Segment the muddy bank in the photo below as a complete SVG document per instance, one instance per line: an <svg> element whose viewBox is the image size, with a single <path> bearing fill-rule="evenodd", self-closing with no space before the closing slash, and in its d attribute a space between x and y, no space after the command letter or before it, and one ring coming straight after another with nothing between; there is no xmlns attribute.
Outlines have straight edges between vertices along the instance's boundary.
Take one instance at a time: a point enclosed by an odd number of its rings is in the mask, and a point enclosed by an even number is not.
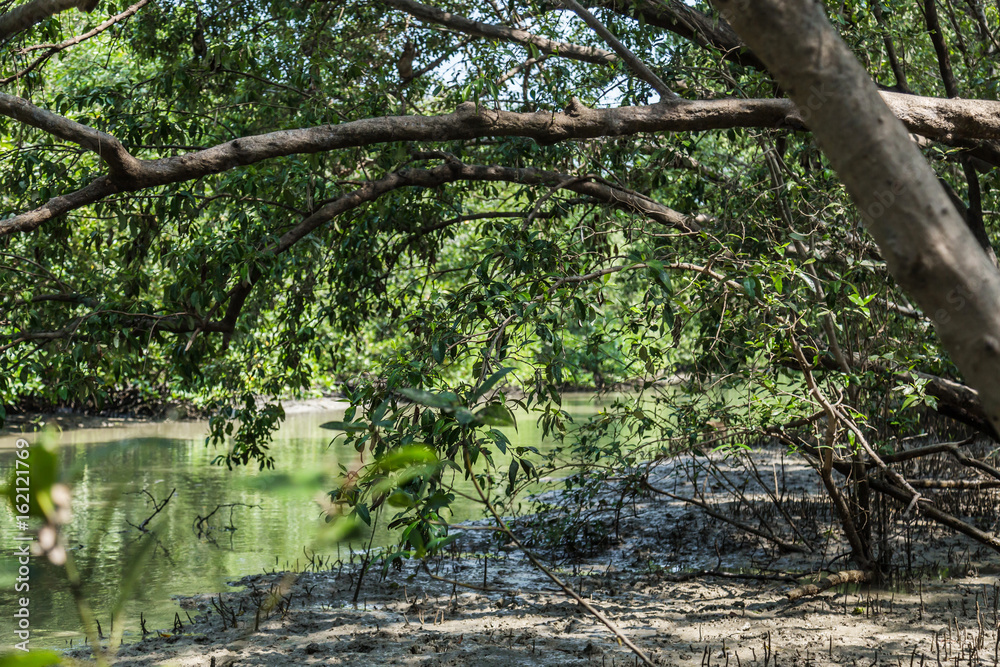
<svg viewBox="0 0 1000 667"><path fill-rule="evenodd" d="M353 606L354 574L331 572L301 574L268 618L255 618L255 602L280 586L283 575L257 576L240 582L252 588L217 599L190 599L187 605L208 612L173 636L150 638L119 650L116 665L176 664L185 666L260 665L328 664L345 665L478 665L502 667L517 665L634 665L635 657L617 643L606 628L555 589L548 580L531 571L523 559L513 556L491 562L486 577L488 590L472 590L431 578L430 574L482 587L483 564L471 559L443 561L424 571L393 574L362 586L357 607ZM972 579L925 585L921 594L858 591L824 595L795 605L785 601L785 585L701 578L678 582L652 573L580 571L573 584L658 665L713 664L771 664L907 664L912 655L916 661L969 664L993 664L995 656L994 614L982 597L982 582ZM224 627L216 607L236 614L236 628ZM977 630L983 620L990 627Z"/></svg>
<svg viewBox="0 0 1000 667"><path fill-rule="evenodd" d="M596 510L586 520L604 524L603 539L591 544L546 544L538 530L567 507L517 521L518 529L564 579L605 614L658 665L803 665L996 664L999 642L996 555L984 553L962 537L946 534L912 520L894 533L901 565L891 589L856 584L790 603L786 594L795 586L844 565L845 545L836 530L830 530L819 482L811 468L772 451L755 453L756 463L782 477L788 517L798 524L808 550L783 552L677 500L642 497L621 510ZM521 553L490 541L488 531L468 529L453 553L384 572L374 565L358 586L360 556L348 563L317 560L308 572L260 574L235 581L233 593L184 599L183 627L151 629L151 635L117 650L116 665L291 665L295 664L480 666L634 665L636 660L603 625L564 595L544 574L532 568ZM679 459L659 471L654 482L681 495L694 490L687 462ZM695 479L718 509L731 502L722 485ZM748 484L746 498L753 503L766 493ZM736 462L721 467L737 474Z"/></svg>

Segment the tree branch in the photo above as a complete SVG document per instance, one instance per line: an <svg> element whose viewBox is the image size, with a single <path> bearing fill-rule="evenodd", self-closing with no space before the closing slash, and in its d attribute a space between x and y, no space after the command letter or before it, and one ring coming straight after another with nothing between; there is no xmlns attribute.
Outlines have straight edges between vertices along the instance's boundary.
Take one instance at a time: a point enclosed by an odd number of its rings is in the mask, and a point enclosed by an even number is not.
<svg viewBox="0 0 1000 667"><path fill-rule="evenodd" d="M896 81L896 88L899 92L906 93L910 92L905 73L899 60L880 3L875 1L871 6L873 14L882 32L885 47L887 56Z"/></svg>
<svg viewBox="0 0 1000 667"><path fill-rule="evenodd" d="M526 137L545 145L567 140L657 132L699 131L740 127L802 127L802 117L789 99L726 99L693 101L677 100L642 106L591 110L574 98L564 112L520 113L487 109L470 102L461 104L454 113L435 116L403 116L370 118L338 124L283 131L239 138L209 148L169 158L131 162L131 155L104 146L103 134L32 106L24 113L42 126L57 130L99 149L103 158L116 160L126 172L103 177L74 193L54 198L40 208L0 221L0 236L21 231L31 231L52 218L114 194L190 180L278 157L400 141L453 141L489 137ZM883 92L882 98L911 131L937 140L978 139L1000 140L1000 103L990 101L930 98Z"/></svg>
<svg viewBox="0 0 1000 667"><path fill-rule="evenodd" d="M587 179L575 180L565 174L528 168L517 168L494 165L468 165L457 162L451 162L432 169L402 169L379 180L367 183L362 187L323 206L282 236L274 250L275 254L283 252L305 236L334 217L394 190L405 187L434 187L457 181L480 181L509 182L527 185L559 185L563 188L608 204L650 217L658 222L690 232L696 232L701 228L692 218L662 205L646 197Z"/></svg>
<svg viewBox="0 0 1000 667"><path fill-rule="evenodd" d="M7 84L28 74L56 53L87 40L105 31L114 25L130 17L151 0L140 0L138 2L119 14L111 17L86 33L81 34L57 44L42 44L29 47L19 50L23 54L37 50L46 49L45 53L34 60L28 66L6 78L0 80L0 84Z"/></svg>
<svg viewBox="0 0 1000 667"><path fill-rule="evenodd" d="M959 96L958 86L952 70L948 48L942 32L936 6L936 0L923 0L923 10L929 34L936 53L940 72L946 93L951 99Z"/></svg>
<svg viewBox="0 0 1000 667"><path fill-rule="evenodd" d="M609 45L639 78L649 83L662 99L675 99L679 96L668 88L661 78L652 71L605 26L591 13L575 0L562 0L560 1L574 12Z"/></svg>
<svg viewBox="0 0 1000 667"><path fill-rule="evenodd" d="M282 236L271 250L273 254L283 253L296 243L335 217L395 190L406 187L436 187L456 181L478 181L509 182L527 185L555 185L613 206L646 216L658 222L693 234L701 228L693 218L673 210L645 196L587 179L572 179L565 174L528 168L517 168L492 165L467 165L454 160L433 169L403 169L376 181L371 181L354 191L344 195L315 211ZM219 329L232 332L246 299L261 276L259 272L255 272L244 282L233 288L229 294L229 305Z"/></svg>
<svg viewBox="0 0 1000 667"><path fill-rule="evenodd" d="M419 19L451 28L459 32L489 39L509 41L528 46L532 46L545 53L602 65L608 65L617 61L615 54L602 49L555 41L523 30L497 25L483 23L410 0L383 0L384 3Z"/></svg>
<svg viewBox="0 0 1000 667"><path fill-rule="evenodd" d="M922 514L935 521L967 536L980 543L1000 552L1000 538L992 534L983 531L931 505L920 502L917 506ZM872 489L895 499L906 506L912 501L914 496L905 490L877 478L872 478L868 481Z"/></svg>
<svg viewBox="0 0 1000 667"><path fill-rule="evenodd" d="M34 127L57 137L74 143L89 151L94 152L108 164L113 174L125 176L138 173L142 168L138 160L128 152L116 138L103 132L68 119L36 106L25 99L0 92L0 113L27 125Z"/></svg>
<svg viewBox="0 0 1000 667"><path fill-rule="evenodd" d="M4 42L11 37L28 29L54 15L70 9L77 8L84 12L89 12L96 8L97 0L31 0L30 2L20 5L0 16L0 42Z"/></svg>
<svg viewBox="0 0 1000 667"><path fill-rule="evenodd" d="M744 44L724 19L707 15L691 7L681 0L593 0L587 5L604 7L620 14L643 20L648 24L665 29L693 42L704 48L721 52L723 59L742 65L765 71L766 67Z"/></svg>

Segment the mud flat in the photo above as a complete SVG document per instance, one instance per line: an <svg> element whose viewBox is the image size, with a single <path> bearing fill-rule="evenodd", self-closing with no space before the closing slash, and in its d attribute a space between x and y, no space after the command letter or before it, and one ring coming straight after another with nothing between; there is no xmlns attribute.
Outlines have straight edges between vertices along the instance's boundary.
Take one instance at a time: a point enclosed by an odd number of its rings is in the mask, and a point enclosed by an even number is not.
<svg viewBox="0 0 1000 667"><path fill-rule="evenodd" d="M997 665L999 640L996 554L985 553L962 537L937 532L911 518L892 533L901 562L890 587L851 585L789 602L788 591L844 564L845 545L826 520L828 511L813 470L764 451L755 462L783 476L785 510L811 546L803 552L786 553L680 501L646 497L618 509L594 509L585 519L604 526L604 539L590 544L548 544L538 537L561 510L519 520L517 529L565 581L602 612L657 665ZM498 667L575 665L632 666L637 660L604 625L561 592L545 574L531 567L520 551L490 540L488 531L466 530L454 553L423 562L408 562L399 570L373 565L358 587L360 554L351 562L318 561L306 572L260 574L238 580L232 593L183 599L183 628L159 628L140 641L119 647L114 664L204 667L230 665L413 665ZM658 471L657 483L679 494L692 493L690 476L680 461ZM703 496L721 510L733 502L719 485L702 483ZM748 485L744 501L752 503L765 493ZM720 469L738 473L736 465L724 464Z"/></svg>

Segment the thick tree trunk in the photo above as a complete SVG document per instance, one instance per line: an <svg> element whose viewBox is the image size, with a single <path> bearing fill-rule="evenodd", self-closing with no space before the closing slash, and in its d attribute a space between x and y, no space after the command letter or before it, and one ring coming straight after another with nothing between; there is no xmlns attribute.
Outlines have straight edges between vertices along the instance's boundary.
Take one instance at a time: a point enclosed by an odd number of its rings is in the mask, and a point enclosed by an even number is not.
<svg viewBox="0 0 1000 667"><path fill-rule="evenodd" d="M972 386L978 390L986 416L995 429L1000 427L1000 275L966 226L901 122L889 110L870 78L827 19L823 4L814 0L712 0L793 100L860 210L895 279L931 317L943 343Z"/></svg>

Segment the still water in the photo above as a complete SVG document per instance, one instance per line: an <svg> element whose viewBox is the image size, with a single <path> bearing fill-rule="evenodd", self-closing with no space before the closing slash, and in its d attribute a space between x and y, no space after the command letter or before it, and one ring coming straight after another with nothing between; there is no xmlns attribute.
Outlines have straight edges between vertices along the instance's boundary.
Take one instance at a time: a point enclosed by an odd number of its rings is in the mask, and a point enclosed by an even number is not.
<svg viewBox="0 0 1000 667"><path fill-rule="evenodd" d="M158 503L175 493L150 525L159 541L148 556L125 606L125 641L138 639L140 612L150 629L169 629L179 608L173 597L230 590L227 581L266 570L302 567L306 560L303 547L312 544L320 519L316 496L335 487L339 463L349 467L357 461L357 452L344 446L328 446L334 433L319 428L320 423L343 418L338 410L289 415L273 442L275 470L238 469L232 470L210 464L219 451L205 445L206 422L165 422L114 428L63 431L56 439L64 477L73 490L73 521L64 531L65 539L84 582L86 596L107 635L122 576L143 542L150 540L136 528L155 511L150 496ZM63 570L40 558L32 558L30 585L31 646L63 648L82 639L82 630ZM17 564L13 553L17 529L10 509L5 502L0 524L0 632L4 638L14 638L10 612L15 605L14 580ZM547 449L539 428L531 416L520 415L517 429L504 429L513 444ZM0 437L0 478L5 483L13 466L13 437ZM567 399L563 408L579 419L597 410L588 398ZM467 501L455 507L454 522L482 517L482 508ZM237 507L220 509L208 523L213 529L199 537L194 522L219 506L236 503ZM392 538L382 528L372 537L375 545L388 543ZM337 556L337 546L319 553Z"/></svg>

